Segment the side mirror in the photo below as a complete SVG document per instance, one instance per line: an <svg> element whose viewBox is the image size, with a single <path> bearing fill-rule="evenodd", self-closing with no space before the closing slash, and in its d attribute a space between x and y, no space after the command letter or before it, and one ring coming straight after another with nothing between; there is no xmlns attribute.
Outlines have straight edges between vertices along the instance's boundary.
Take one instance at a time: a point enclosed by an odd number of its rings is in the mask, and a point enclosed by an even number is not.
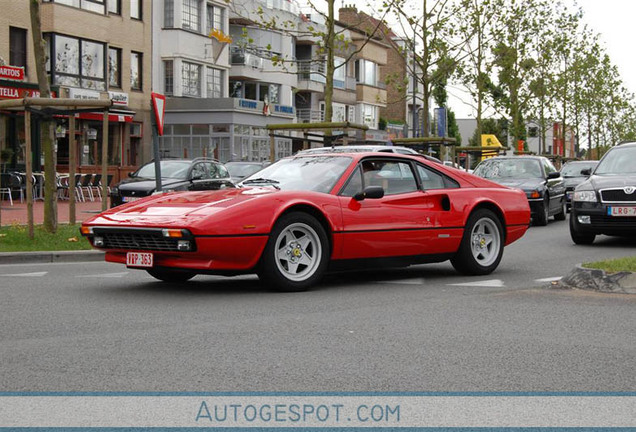
<svg viewBox="0 0 636 432"><path fill-rule="evenodd" d="M561 176L560 172L551 172L550 174L549 172L547 178L549 179L553 179L560 178Z"/></svg>
<svg viewBox="0 0 636 432"><path fill-rule="evenodd" d="M368 186L363 191L358 193L353 196L353 200L354 199L358 201L361 201L365 199L381 199L384 195L384 189L380 186Z"/></svg>
<svg viewBox="0 0 636 432"><path fill-rule="evenodd" d="M590 176L591 174L592 169L590 168L585 168L587 169L582 169L580 172L580 174L586 176Z"/></svg>
<svg viewBox="0 0 636 432"><path fill-rule="evenodd" d="M134 172L129 172L128 175L129 178L133 178L134 176Z"/></svg>

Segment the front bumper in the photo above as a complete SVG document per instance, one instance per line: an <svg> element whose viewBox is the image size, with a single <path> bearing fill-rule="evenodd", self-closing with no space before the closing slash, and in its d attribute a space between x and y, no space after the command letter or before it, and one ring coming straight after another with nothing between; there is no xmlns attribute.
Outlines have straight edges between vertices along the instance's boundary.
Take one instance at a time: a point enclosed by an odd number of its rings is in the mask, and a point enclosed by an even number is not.
<svg viewBox="0 0 636 432"><path fill-rule="evenodd" d="M601 203L573 202L571 209L571 222L572 228L581 234L591 234L598 235L602 234L616 236L629 236L636 235L636 217L616 216L612 216L608 214L608 209L611 205ZM582 223L582 220L588 219L585 217L589 215L589 223Z"/></svg>

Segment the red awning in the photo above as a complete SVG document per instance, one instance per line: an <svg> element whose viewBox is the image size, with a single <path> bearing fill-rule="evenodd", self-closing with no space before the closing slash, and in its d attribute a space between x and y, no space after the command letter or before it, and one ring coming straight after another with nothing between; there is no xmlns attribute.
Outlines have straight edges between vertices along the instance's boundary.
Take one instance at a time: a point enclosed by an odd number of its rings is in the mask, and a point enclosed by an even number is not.
<svg viewBox="0 0 636 432"><path fill-rule="evenodd" d="M110 122L122 122L131 123L133 120L133 115L121 114L117 114L109 113L108 117ZM103 120L103 113L95 113L91 112L89 113L79 113L79 119L100 121Z"/></svg>

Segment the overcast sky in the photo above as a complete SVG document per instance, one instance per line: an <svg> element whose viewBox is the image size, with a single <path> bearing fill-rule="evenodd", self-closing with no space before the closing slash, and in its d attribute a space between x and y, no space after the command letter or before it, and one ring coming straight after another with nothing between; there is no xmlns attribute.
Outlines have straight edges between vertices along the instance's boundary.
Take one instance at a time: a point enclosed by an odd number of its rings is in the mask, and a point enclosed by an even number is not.
<svg viewBox="0 0 636 432"><path fill-rule="evenodd" d="M613 63L617 66L622 79L627 89L636 94L636 55L634 47L635 43L633 32L636 25L636 0L579 0L575 2L585 11L583 19L596 33L600 34L601 43L605 48ZM474 118L474 111L460 100L467 97L462 95L459 89L451 87L448 89L450 95L449 102L457 118ZM575 0L564 0L567 4L574 5Z"/></svg>

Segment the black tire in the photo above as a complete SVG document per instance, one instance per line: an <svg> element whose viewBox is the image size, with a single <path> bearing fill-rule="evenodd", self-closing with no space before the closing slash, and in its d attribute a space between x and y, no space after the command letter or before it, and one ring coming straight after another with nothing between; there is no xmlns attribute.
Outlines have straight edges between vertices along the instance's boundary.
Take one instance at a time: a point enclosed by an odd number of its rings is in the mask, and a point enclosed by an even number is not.
<svg viewBox="0 0 636 432"><path fill-rule="evenodd" d="M155 278L164 282L169 282L173 283L178 282L185 282L189 280L194 277L197 273L187 271L183 271L162 269L147 269L148 274L149 274Z"/></svg>
<svg viewBox="0 0 636 432"><path fill-rule="evenodd" d="M567 208L566 210L567 205L566 201L565 196L563 196L561 202L561 211L558 213L554 215L555 222L556 221L561 221L566 220L567 214Z"/></svg>
<svg viewBox="0 0 636 432"><path fill-rule="evenodd" d="M296 292L306 290L321 280L327 269L330 253L330 247L328 238L324 228L313 216L303 212L292 212L281 217L274 226L260 260L257 275L267 286L275 290L285 292Z"/></svg>
<svg viewBox="0 0 636 432"><path fill-rule="evenodd" d="M503 254L504 244L503 228L501 223L497 216L491 211L487 209L479 209L471 214L467 222L459 249L456 255L451 259L451 263L458 272L468 275L486 275L491 273L496 269L500 262Z"/></svg>
<svg viewBox="0 0 636 432"><path fill-rule="evenodd" d="M549 199L550 198L546 197L536 216L535 225L540 226L545 226L548 224L549 214Z"/></svg>
<svg viewBox="0 0 636 432"><path fill-rule="evenodd" d="M570 221L569 225L570 231L570 235L573 242L578 245L590 245L594 242L596 235L594 234L586 234L579 232L576 228L576 224L575 215L571 213L570 217Z"/></svg>

